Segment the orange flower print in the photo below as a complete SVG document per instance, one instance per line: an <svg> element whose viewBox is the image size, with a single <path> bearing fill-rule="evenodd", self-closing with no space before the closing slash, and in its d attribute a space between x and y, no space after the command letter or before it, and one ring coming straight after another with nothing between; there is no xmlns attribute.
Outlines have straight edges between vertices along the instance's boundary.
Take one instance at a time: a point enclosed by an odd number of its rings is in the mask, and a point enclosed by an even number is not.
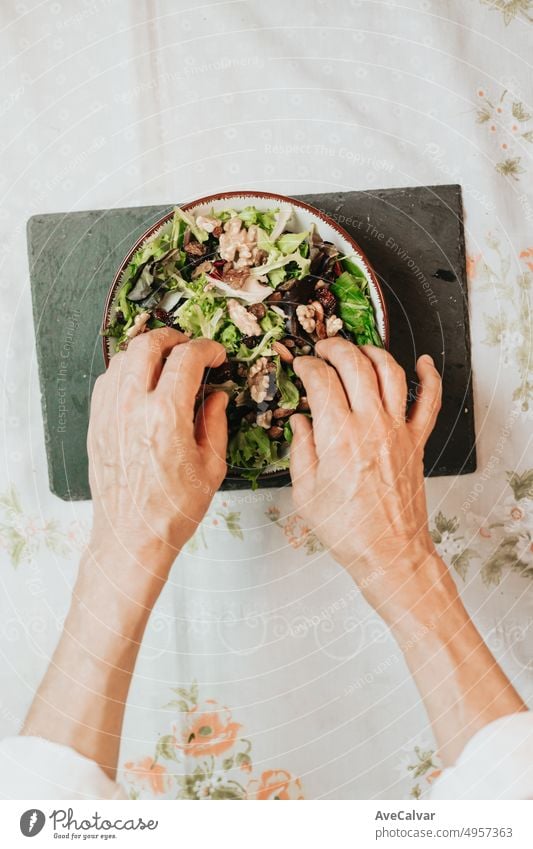
<svg viewBox="0 0 533 849"><path fill-rule="evenodd" d="M468 256L466 258L466 266L467 276L469 280L473 280L476 274L476 267L478 262L481 257L481 253L476 255Z"/></svg>
<svg viewBox="0 0 533 849"><path fill-rule="evenodd" d="M259 800L304 800L301 782L298 778L294 778L288 771L280 769L278 770L269 770L262 773L260 780L251 781L248 786L248 798Z"/></svg>
<svg viewBox="0 0 533 849"><path fill-rule="evenodd" d="M533 247L530 247L520 252L520 258L525 261L528 268L533 272Z"/></svg>
<svg viewBox="0 0 533 849"><path fill-rule="evenodd" d="M199 705L195 705L191 710L184 714L184 725L174 724L173 731L176 741L176 747L186 755L195 757L220 755L230 749L235 744L241 725L232 721L232 717L228 708L219 706L215 700L210 699Z"/></svg>
<svg viewBox="0 0 533 849"><path fill-rule="evenodd" d="M155 762L151 756L148 756L135 764L132 760L124 764L124 771L128 774L128 779L133 782L141 785L155 794L165 794L167 787L167 771L165 767Z"/></svg>

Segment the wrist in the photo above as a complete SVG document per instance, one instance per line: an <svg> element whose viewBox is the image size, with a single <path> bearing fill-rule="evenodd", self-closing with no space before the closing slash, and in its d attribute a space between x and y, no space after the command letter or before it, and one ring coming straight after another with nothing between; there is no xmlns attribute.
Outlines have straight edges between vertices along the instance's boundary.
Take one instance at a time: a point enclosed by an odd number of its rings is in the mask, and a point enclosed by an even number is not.
<svg viewBox="0 0 533 849"><path fill-rule="evenodd" d="M81 558L77 582L75 588L75 596L81 604L97 609L100 603L106 611L112 607L117 617L127 620L134 614L140 617L145 609L151 610L165 584L171 567L180 551L160 540L139 540L131 539L127 545L122 545L116 536L112 537L99 533L95 529Z"/></svg>
<svg viewBox="0 0 533 849"><path fill-rule="evenodd" d="M452 611L456 617L460 612L468 618L450 571L431 543L420 541L403 550L399 555L391 555L385 567L367 573L364 579L359 582L363 595L380 615L398 638L402 639L425 628L434 631L439 624L448 622Z"/></svg>

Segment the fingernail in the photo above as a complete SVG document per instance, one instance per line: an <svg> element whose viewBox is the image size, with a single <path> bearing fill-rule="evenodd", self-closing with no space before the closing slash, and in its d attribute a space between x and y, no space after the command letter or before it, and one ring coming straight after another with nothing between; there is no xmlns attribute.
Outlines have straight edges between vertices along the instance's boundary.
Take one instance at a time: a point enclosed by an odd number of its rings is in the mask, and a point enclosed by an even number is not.
<svg viewBox="0 0 533 849"><path fill-rule="evenodd" d="M429 364L434 366L434 361L432 357L428 354L425 354L420 358Z"/></svg>

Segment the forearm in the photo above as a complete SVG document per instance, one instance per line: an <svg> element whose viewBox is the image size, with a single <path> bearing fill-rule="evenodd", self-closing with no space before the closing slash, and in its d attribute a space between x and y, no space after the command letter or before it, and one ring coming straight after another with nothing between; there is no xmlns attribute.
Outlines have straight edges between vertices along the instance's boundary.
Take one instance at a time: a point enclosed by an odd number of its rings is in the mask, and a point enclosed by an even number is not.
<svg viewBox="0 0 533 849"><path fill-rule="evenodd" d="M469 739L479 730L492 721L506 715L528 709L488 649L464 607L446 566L435 553L427 557L405 582L395 599L382 607L381 612L402 650L406 661L426 707L444 764L452 765Z"/></svg>
<svg viewBox="0 0 533 849"><path fill-rule="evenodd" d="M139 564L133 559L129 563L123 551L119 567L113 554L87 550L83 556L78 580L74 588L72 602L58 646L28 714L22 733L42 737L71 747L99 764L111 778L115 777L125 705L131 678L142 638L151 610L162 585L139 578Z"/></svg>

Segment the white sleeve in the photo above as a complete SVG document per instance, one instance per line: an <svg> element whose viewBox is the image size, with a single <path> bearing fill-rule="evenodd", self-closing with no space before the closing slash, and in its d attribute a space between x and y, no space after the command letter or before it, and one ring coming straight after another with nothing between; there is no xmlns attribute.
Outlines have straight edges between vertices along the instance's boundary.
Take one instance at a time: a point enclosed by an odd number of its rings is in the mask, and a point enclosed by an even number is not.
<svg viewBox="0 0 533 849"><path fill-rule="evenodd" d="M127 797L122 787L110 779L97 764L68 747L38 737L24 736L18 736L3 739L0 743L0 799L80 800L85 799L126 799Z"/></svg>
<svg viewBox="0 0 533 849"><path fill-rule="evenodd" d="M454 767L444 770L433 786L430 795L430 800L447 799L455 800L466 799L533 799L533 712L523 712L501 718L489 724L476 733L463 750Z"/></svg>

